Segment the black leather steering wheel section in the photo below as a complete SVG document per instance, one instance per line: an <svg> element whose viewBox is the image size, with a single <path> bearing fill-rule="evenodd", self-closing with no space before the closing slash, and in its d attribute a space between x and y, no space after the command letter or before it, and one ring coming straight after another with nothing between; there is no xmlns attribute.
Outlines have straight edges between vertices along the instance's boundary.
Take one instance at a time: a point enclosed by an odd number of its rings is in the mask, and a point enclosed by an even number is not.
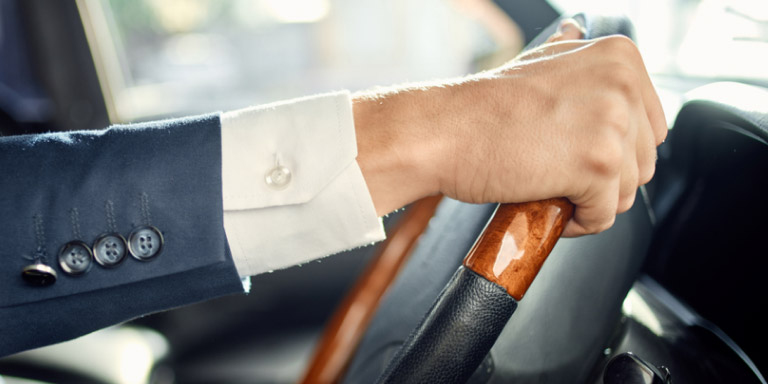
<svg viewBox="0 0 768 384"><path fill-rule="evenodd" d="M379 379L379 384L421 383L464 383L469 379L485 358L517 306L517 302L500 286L491 282L462 266L456 272L422 322L410 336L399 352Z"/></svg>
<svg viewBox="0 0 768 384"><path fill-rule="evenodd" d="M377 380L408 337L423 319L425 314L432 306L481 232L496 208L495 204L478 205L461 203L450 199L444 198L431 221L428 229L422 236L415 250L381 302L368 329L342 382L347 384L372 383Z"/></svg>

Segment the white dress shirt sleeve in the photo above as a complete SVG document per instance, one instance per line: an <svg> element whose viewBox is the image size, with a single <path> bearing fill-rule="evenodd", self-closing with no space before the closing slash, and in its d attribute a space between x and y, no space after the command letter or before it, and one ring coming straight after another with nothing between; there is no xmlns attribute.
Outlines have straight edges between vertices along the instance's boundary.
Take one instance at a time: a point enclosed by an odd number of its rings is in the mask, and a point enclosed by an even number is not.
<svg viewBox="0 0 768 384"><path fill-rule="evenodd" d="M381 221L377 216L369 193L356 159L357 149L350 96L348 92L332 93L222 113L222 181L225 230L237 270L243 277L283 268L382 240L385 236Z"/></svg>

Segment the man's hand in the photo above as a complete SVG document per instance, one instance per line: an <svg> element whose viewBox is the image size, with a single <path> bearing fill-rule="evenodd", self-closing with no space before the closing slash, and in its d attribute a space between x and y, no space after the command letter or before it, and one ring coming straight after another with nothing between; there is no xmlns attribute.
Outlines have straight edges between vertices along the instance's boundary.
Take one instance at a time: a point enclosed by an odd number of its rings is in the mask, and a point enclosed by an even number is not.
<svg viewBox="0 0 768 384"><path fill-rule="evenodd" d="M547 43L522 55L503 67L450 82L401 87L357 95L353 105L359 152L358 160L379 214L385 214L419 198L438 193L470 203L534 201L552 197L566 197L577 206L574 217L565 230L565 236L575 236L603 231L613 224L616 214L628 210L633 204L637 187L648 182L655 172L656 147L666 138L667 128L662 109L637 48L629 39L617 36L585 41L573 41L582 34L577 25L566 22Z"/></svg>

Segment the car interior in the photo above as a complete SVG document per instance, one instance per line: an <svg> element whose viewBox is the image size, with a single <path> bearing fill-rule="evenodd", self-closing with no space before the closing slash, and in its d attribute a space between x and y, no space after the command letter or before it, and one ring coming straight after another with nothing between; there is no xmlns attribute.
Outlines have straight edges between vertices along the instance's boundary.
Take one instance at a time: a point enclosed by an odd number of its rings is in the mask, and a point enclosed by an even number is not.
<svg viewBox="0 0 768 384"><path fill-rule="evenodd" d="M593 2L490 0L359 2L323 0L238 1L0 0L0 136L101 128L114 124L229 109L331 89L356 89L411 80L456 76L503 63L525 46L539 45L562 17L573 16L584 28L588 38L620 33L635 39L647 55L646 62L663 103L670 130L667 140L659 147L656 176L639 190L633 209L618 216L614 227L597 235L560 240L488 351L466 351L456 346L468 341L437 339L408 357L420 376L469 365L466 383L765 383L768 355L761 346L768 338L764 321L766 286L761 282L768 255L759 240L768 230L768 138L768 7L759 2L702 0L647 3L627 1L621 16L605 13ZM349 383L404 382L391 374L403 360L400 349L435 310L434 304L499 207L495 204L475 205L440 197L416 203L383 219L391 242L353 250L302 265L252 277L250 293L153 314L67 342L0 358L0 383ZM337 375L326 382L308 371L322 354L316 351L348 296L360 291L367 278L391 273L371 268L405 227L420 220L407 248L379 295ZM481 331L491 327L475 306L463 315ZM257 61L259 74L243 78L241 71ZM239 61L226 61L249 44L254 48ZM703 24L711 27L705 45L696 39ZM365 29L367 34L350 38L353 28ZM305 10L291 13L279 3ZM244 35L227 41L230 32Z"/></svg>

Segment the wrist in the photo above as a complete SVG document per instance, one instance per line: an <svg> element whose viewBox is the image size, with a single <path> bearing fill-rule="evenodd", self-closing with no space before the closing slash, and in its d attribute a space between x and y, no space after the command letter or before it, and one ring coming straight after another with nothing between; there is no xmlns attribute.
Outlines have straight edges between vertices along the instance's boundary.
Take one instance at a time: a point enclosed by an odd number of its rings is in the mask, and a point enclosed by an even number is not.
<svg viewBox="0 0 768 384"><path fill-rule="evenodd" d="M440 189L439 168L445 157L444 135L439 135L439 127L435 126L436 118L439 114L439 99L431 89L400 90L388 92L361 94L353 96L353 112L358 148L357 160L361 169L378 215L382 216L421 198L439 193Z"/></svg>

